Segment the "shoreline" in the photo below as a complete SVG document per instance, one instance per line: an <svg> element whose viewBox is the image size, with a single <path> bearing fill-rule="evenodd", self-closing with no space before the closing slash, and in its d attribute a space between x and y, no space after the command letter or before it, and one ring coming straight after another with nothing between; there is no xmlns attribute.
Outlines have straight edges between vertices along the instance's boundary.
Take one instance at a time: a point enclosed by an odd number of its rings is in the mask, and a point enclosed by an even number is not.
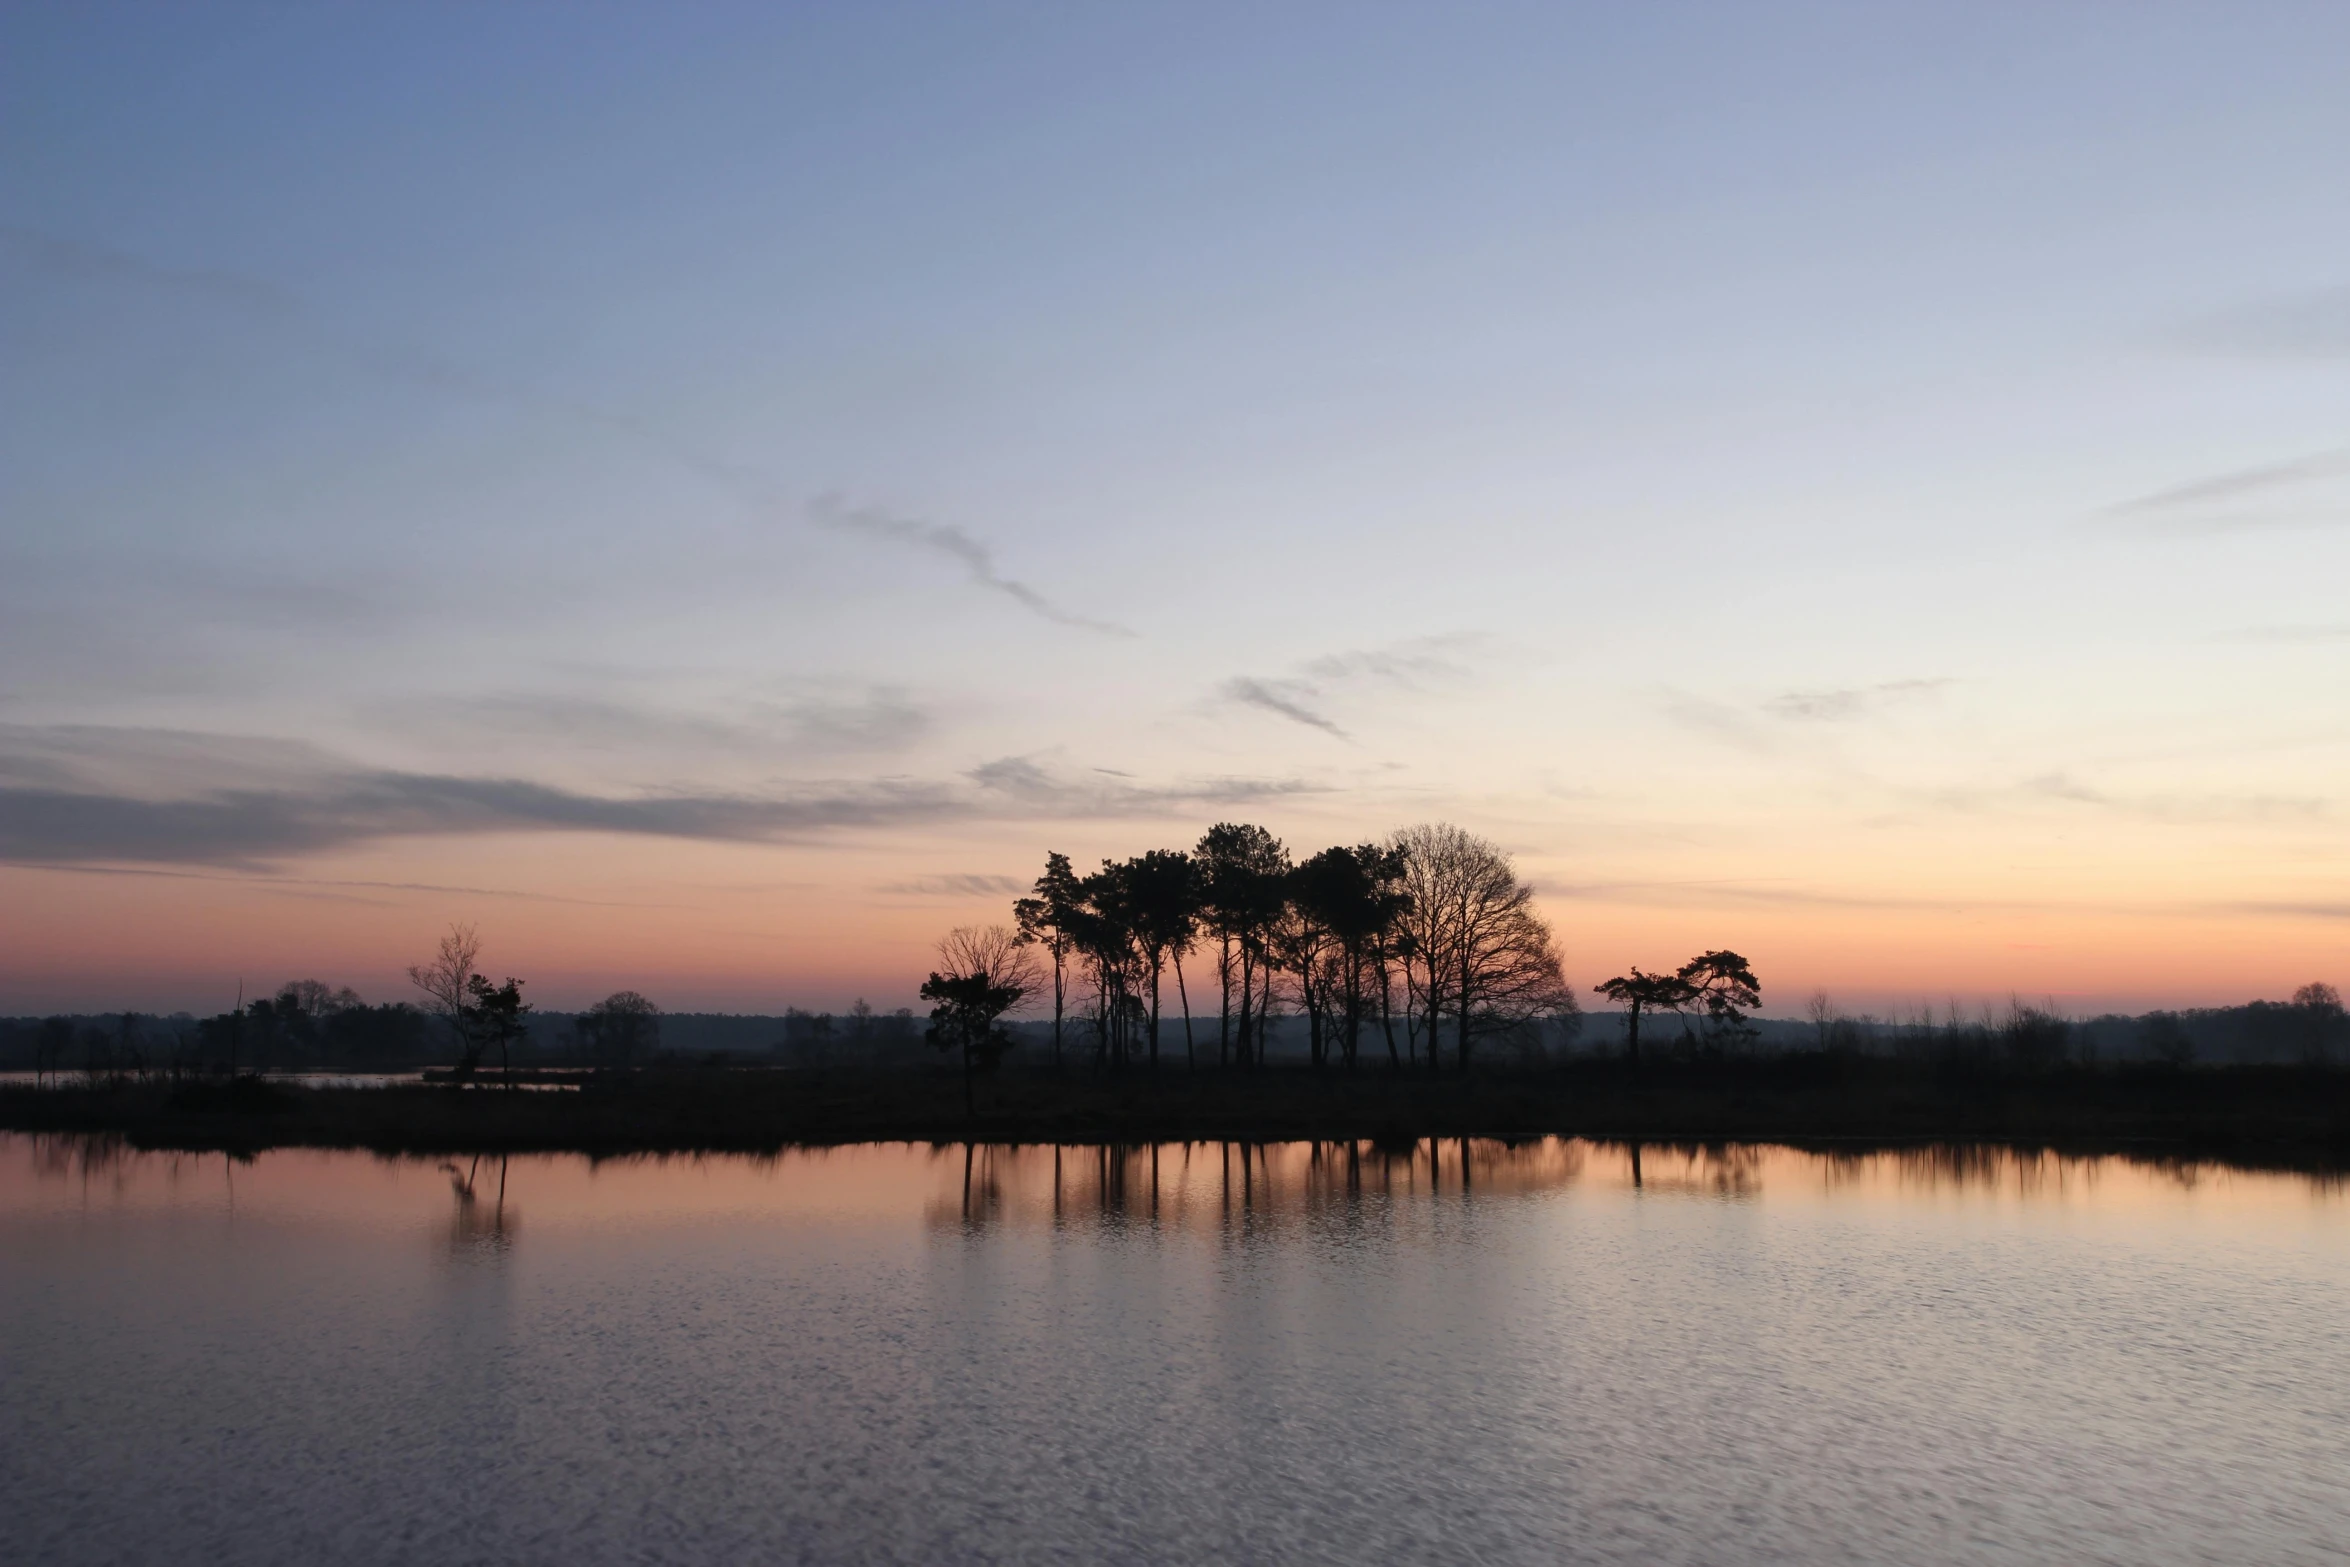
<svg viewBox="0 0 2350 1567"><path fill-rule="evenodd" d="M2350 1071L2308 1067L2074 1068L2034 1073L1953 1070L1903 1062L1790 1060L1660 1064L1636 1071L1616 1060L1457 1075L1271 1068L1252 1072L1017 1070L979 1079L971 1116L955 1073L667 1066L617 1078L581 1077L576 1088L503 1091L497 1083L324 1087L257 1079L40 1088L0 1087L0 1131L114 1137L142 1149L247 1153L282 1147L347 1148L385 1154L569 1152L591 1155L750 1153L867 1142L1073 1144L1349 1142L1399 1146L1432 1138L1578 1137L1614 1143L1771 1143L1828 1150L1974 1144L2350 1172Z"/></svg>

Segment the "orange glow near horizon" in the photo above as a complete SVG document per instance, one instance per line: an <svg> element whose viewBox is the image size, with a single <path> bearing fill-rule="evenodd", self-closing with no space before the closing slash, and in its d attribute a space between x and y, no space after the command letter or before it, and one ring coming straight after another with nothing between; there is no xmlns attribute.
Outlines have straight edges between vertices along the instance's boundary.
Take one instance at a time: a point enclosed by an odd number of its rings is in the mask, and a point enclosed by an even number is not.
<svg viewBox="0 0 2350 1567"><path fill-rule="evenodd" d="M0 1010L215 1010L299 976L351 985L372 1001L405 996L404 972L453 920L481 929L487 971L524 977L542 1006L569 1010L622 987L641 990L672 1010L748 1012L910 1005L938 935L957 924L1009 921L1012 885L1032 876L1048 844L1068 847L1079 865L1192 835L1128 822L1074 831L1007 829L1010 846L941 840L885 847L751 847L571 835L381 844L276 873L0 868ZM1987 864L1958 844L1940 869L1810 856L1796 843L1768 853L1720 856L1744 876L1726 877L1711 854L1653 855L1645 878L1572 853L1520 852L1578 991L1631 965L1660 968L1713 945L1746 953L1765 981L1766 1014L1794 1016L1815 989L1855 1012L2002 1001L2012 994L2077 1013L2278 999L2309 979L2338 977L2345 927L2320 906L2295 914L2274 880L2245 875L2230 898L2184 896L2200 870ZM1309 819L1276 826L1295 847L1369 837L1373 831Z"/></svg>

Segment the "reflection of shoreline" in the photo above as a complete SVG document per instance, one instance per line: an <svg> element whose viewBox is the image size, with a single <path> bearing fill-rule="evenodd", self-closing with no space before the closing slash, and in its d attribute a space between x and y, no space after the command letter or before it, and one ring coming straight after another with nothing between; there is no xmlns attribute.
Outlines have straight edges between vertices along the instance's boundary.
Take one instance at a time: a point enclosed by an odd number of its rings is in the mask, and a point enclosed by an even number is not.
<svg viewBox="0 0 2350 1567"><path fill-rule="evenodd" d="M1396 1146L1363 1141L1257 1144L1233 1141L1071 1146L964 1144L950 1151L959 1178L926 1211L931 1223L979 1227L996 1222L1070 1224L1109 1220L1190 1225L1293 1217L1372 1198L1385 1201L1542 1191L1570 1184L1581 1174L1589 1145L1557 1138L1520 1142L1447 1138Z"/></svg>
<svg viewBox="0 0 2350 1567"><path fill-rule="evenodd" d="M0 1134L0 1214L219 1208L300 1218L360 1210L429 1221L456 1250L509 1245L516 1226L514 1191L528 1190L534 1215L560 1223L731 1211L821 1215L919 1215L936 1224L1253 1224L1377 1206L1396 1211L1569 1192L1638 1192L1645 1200L1875 1200L1926 1195L2032 1203L2162 1203L2197 1193L2231 1205L2330 1202L2345 1191L2343 1178L2148 1155L2073 1155L1978 1144L1924 1144L1896 1149L1556 1138L1253 1142L1240 1140L1106 1144L873 1143L751 1154L643 1155L597 1160L574 1154L406 1156L309 1149L234 1154L141 1150L116 1134Z"/></svg>
<svg viewBox="0 0 2350 1567"><path fill-rule="evenodd" d="M1253 1073L996 1073L983 1082L971 1108L952 1074L749 1068L669 1069L567 1082L562 1091L508 1093L413 1085L331 1088L290 1080L61 1086L39 1091L0 1084L0 1126L24 1132L119 1132L143 1147L221 1151L284 1147L349 1148L442 1157L452 1151L569 1152L608 1158L638 1153L749 1152L884 1142L1042 1144L1110 1140L1140 1144L1223 1139L1251 1142L1567 1137L1790 1144L1832 1151L1985 1143L2303 1170L2350 1169L2350 1070L2239 1067L2171 1071L2134 1067L1951 1076L1901 1062L1849 1063L1831 1073L1794 1059L1631 1070L1609 1061L1475 1075Z"/></svg>
<svg viewBox="0 0 2350 1567"><path fill-rule="evenodd" d="M1366 1141L1253 1144L1229 1141L1065 1146L963 1144L933 1150L952 1166L925 1215L934 1226L1125 1224L1201 1228L1304 1219L1363 1205L1504 1199L1584 1188L1637 1191L1646 1196L1752 1201L1774 1186L1835 1196L1885 1192L2055 1199L2095 1190L2115 1177L2182 1194L2243 1171L2219 1163L2021 1151L1997 1145L1940 1145L1862 1152L1819 1152L1772 1144L1615 1143L1576 1139L1444 1138L1397 1146ZM2335 1175L2258 1176L2293 1182L2313 1196L2335 1196L2344 1185Z"/></svg>

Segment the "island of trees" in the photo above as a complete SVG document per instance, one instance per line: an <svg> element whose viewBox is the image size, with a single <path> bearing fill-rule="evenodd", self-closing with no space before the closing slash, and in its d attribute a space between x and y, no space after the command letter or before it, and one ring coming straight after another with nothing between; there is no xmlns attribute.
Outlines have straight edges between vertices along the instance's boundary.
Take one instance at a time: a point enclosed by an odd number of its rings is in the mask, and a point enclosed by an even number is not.
<svg viewBox="0 0 2350 1567"><path fill-rule="evenodd" d="M1587 1015L1528 886L1499 847L1452 825L1415 825L1374 841L1295 855L1262 826L1219 823L1188 849L1156 849L1082 873L1057 852L1002 922L950 931L919 991L929 1016L857 1005L844 1017L794 1010L777 1019L666 1013L634 989L572 1014L541 1012L521 978L484 971L479 934L459 925L408 972L414 998L375 1005L311 979L211 1017L0 1020L0 1065L32 1079L0 1086L0 1128L94 1132L175 1147L307 1142L397 1149L758 1147L877 1138L1097 1141L1573 1134L1658 1139L1965 1139L2143 1145L2350 1165L2350 1074L2334 1067L2350 1035L2340 996L2323 984L2245 1007L2075 1020L2029 1005L1856 1018L1815 994L1797 1018L1762 1019L1763 983L1740 953L1713 947L1656 972L1634 966L1589 988L1611 1008ZM305 1068L401 1074L376 1089L310 1090L286 1075Z"/></svg>

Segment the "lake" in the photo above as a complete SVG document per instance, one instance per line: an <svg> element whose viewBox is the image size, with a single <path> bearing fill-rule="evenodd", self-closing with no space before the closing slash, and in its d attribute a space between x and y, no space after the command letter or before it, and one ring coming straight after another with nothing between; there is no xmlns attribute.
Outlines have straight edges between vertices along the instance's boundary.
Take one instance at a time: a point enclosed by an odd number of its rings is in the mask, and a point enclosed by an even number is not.
<svg viewBox="0 0 2350 1567"><path fill-rule="evenodd" d="M998 1149L885 1145L752 1158L399 1160L303 1150L229 1159L0 1136L0 1507L10 1561L48 1563L1253 1561L1752 1562L2337 1562L2350 1555L2350 1201L2330 1179L1953 1149L1837 1158L1760 1146L1634 1152L1579 1142Z"/></svg>

